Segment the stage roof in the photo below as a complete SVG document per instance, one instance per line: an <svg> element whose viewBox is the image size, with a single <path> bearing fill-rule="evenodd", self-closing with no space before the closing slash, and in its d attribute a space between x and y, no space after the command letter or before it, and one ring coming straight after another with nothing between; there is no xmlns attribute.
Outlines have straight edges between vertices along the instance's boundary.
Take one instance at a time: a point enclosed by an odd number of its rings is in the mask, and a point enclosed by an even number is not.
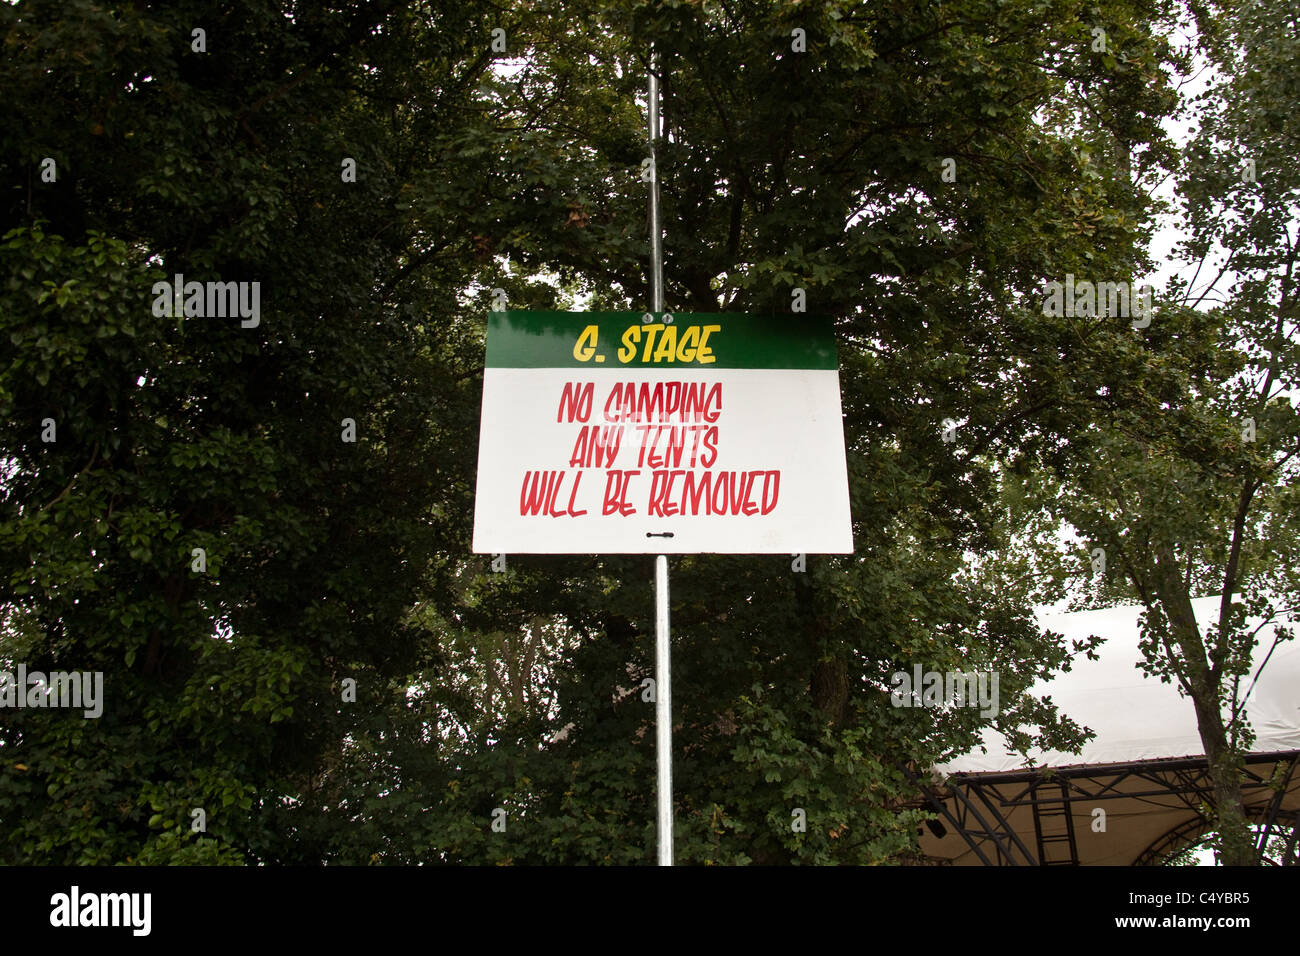
<svg viewBox="0 0 1300 956"><path fill-rule="evenodd" d="M1034 769L1020 756L1007 753L1004 739L992 729L984 735L987 752L964 755L938 768L935 779L914 778L939 818L922 834L921 849L931 861L962 865L1126 865L1161 862L1172 852L1195 842L1209 828L1202 810L1210 798L1210 786L1193 707L1174 685L1145 675L1139 667L1139 606L1121 606L1098 610L1042 615L1039 623L1072 639L1096 634L1106 639L1093 662L1080 654L1068 672L1033 687L1033 694L1050 696L1062 711L1097 733L1080 754L1033 752ZM1300 816L1300 642L1277 642L1272 624L1262 627L1253 659L1246 710L1257 736L1242 773L1243 799L1248 816L1263 827L1256 839L1262 849L1277 830ZM1217 617L1218 597L1192 601L1202 629ZM1295 830L1281 858L1296 863Z"/></svg>
<svg viewBox="0 0 1300 956"><path fill-rule="evenodd" d="M1145 676L1140 668L1138 604L1096 610L1040 615L1040 625L1074 639L1096 634L1106 639L1095 662L1079 654L1070 671L1034 686L1032 694L1048 697L1077 722L1097 732L1080 754L1032 752L1038 766L1113 764L1204 755L1191 699L1181 696L1176 684ZM1247 699L1246 711L1257 738L1250 752L1271 753L1300 750L1300 639L1274 644L1274 626L1266 624L1259 632L1250 678L1254 678L1272 648L1272 654ZM1004 772L1027 768L1024 758L1007 753L1003 737L991 729L984 736L985 753L966 754L938 768L944 774ZM1194 599L1192 603L1203 631L1217 617L1219 597Z"/></svg>

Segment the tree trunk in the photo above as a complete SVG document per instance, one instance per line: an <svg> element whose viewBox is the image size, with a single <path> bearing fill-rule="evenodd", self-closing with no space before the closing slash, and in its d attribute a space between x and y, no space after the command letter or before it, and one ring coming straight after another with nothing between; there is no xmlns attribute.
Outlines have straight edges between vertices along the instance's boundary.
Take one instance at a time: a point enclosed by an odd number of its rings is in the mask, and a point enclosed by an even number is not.
<svg viewBox="0 0 1300 956"><path fill-rule="evenodd" d="M816 612L813 586L808 574L799 574L795 583L796 597L805 637L809 645L820 658L814 662L809 683L812 702L834 726L842 726L849 716L849 662L843 649L837 648L832 655L820 657L825 652L824 639L827 628Z"/></svg>
<svg viewBox="0 0 1300 956"><path fill-rule="evenodd" d="M1239 757L1231 752L1227 744L1223 721L1216 702L1208 708L1202 706L1201 701L1194 699L1200 734L1209 766L1216 828L1220 836L1220 863L1226 866L1249 866L1258 864L1251 829L1245 813L1241 790L1241 767Z"/></svg>
<svg viewBox="0 0 1300 956"><path fill-rule="evenodd" d="M1219 678L1212 672L1185 580L1179 573L1171 548L1163 547L1157 550L1155 584L1162 608L1169 622L1171 639L1178 647L1185 662L1186 677L1197 719L1199 733L1208 763L1214 824L1220 838L1219 861L1226 866L1246 866L1258 864L1252 834L1244 809L1241 788L1241 762L1230 746L1220 707Z"/></svg>

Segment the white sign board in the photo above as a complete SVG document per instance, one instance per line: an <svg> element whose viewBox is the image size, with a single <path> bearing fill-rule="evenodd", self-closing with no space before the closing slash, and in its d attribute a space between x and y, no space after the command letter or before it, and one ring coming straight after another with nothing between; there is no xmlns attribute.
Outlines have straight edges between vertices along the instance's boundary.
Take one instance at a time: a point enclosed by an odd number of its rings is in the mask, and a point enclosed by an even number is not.
<svg viewBox="0 0 1300 956"><path fill-rule="evenodd" d="M505 312L490 315L484 376L473 546L478 553L851 553L853 548L835 343L827 320L803 316L767 317L724 314L657 314L647 323L641 313L569 313Z"/></svg>

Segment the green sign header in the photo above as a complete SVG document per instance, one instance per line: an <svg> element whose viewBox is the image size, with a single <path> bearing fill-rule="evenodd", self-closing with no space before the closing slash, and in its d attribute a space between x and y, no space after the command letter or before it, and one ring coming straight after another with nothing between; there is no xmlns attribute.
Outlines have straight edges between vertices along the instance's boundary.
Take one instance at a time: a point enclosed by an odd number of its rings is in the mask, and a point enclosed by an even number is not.
<svg viewBox="0 0 1300 956"><path fill-rule="evenodd" d="M829 317L801 315L768 316L727 313L653 313L654 322L644 322L642 312L564 312L512 311L489 313L486 363L487 367L564 368L838 369L836 347Z"/></svg>

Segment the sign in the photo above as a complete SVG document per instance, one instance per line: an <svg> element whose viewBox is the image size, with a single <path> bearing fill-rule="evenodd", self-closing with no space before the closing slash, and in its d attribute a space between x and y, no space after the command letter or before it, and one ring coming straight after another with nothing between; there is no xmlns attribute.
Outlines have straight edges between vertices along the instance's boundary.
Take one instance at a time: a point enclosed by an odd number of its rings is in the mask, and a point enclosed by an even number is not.
<svg viewBox="0 0 1300 956"><path fill-rule="evenodd" d="M851 553L853 548L835 340L827 317L657 313L646 323L643 313L510 312L490 313L484 374L473 547L477 553Z"/></svg>

